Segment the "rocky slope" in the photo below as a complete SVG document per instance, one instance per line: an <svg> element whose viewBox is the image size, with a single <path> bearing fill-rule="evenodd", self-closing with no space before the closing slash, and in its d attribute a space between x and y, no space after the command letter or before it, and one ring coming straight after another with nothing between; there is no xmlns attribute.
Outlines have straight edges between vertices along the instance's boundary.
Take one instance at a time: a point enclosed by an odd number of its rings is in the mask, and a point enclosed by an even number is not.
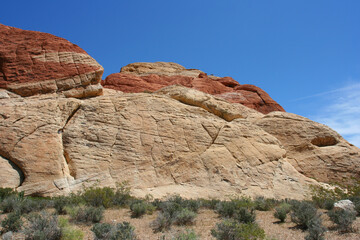
<svg viewBox="0 0 360 240"><path fill-rule="evenodd" d="M233 103L239 103L265 114L274 111L284 111L284 109L276 102L263 90L253 85L247 84L241 85L230 77L221 77L209 76L205 73L199 70L193 69L187 69L180 65L175 63L155 62L157 63L134 63L123 67L119 73L109 75L102 84L106 88L114 89L129 93L149 91L152 92L160 89L166 86L175 85L180 85L214 95Z"/></svg>
<svg viewBox="0 0 360 240"><path fill-rule="evenodd" d="M127 93L111 89L104 89L102 96L81 99L70 97L65 92L83 90L92 85L81 86L71 85L69 90L40 91L35 94L31 85L21 85L25 92L33 92L32 96L15 91L6 84L1 86L0 96L0 187L13 187L27 194L49 196L69 193L93 185L116 187L116 183L128 181L135 196L142 196L150 192L154 197L162 197L172 193L178 193L185 197L222 197L233 194L262 195L269 197L302 199L308 190L308 185L360 177L360 150L347 142L336 132L323 125L293 114L277 111L265 114L238 103L233 103L213 94L182 86L169 86L158 89L156 80L162 85L162 71L169 79L190 79L194 85L200 78L201 84L222 84L220 78L211 78L196 70L187 70L176 64L156 63L162 67L151 70L157 75L147 75L153 64L134 64L151 67L133 69L128 66L122 69L133 73L120 73L136 78L153 76L153 92ZM0 59L9 59L3 53ZM18 78L14 74L13 83ZM36 84L35 80L30 80L31 84ZM50 40L57 37L49 35ZM70 96L84 97L75 94ZM28 91L25 86L31 86ZM40 71L32 68L33 72Z"/></svg>

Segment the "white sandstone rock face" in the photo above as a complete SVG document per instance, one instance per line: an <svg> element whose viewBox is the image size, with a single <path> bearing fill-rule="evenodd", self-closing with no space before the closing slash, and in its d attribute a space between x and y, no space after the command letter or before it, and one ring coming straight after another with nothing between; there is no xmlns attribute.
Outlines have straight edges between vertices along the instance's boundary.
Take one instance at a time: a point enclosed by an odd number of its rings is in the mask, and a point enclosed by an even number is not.
<svg viewBox="0 0 360 240"><path fill-rule="evenodd" d="M50 196L70 193L92 185L115 187L116 183L128 181L135 196L144 196L149 193L156 197L164 197L168 194L178 193L184 197L210 197L223 198L229 195L242 195L302 199L308 191L308 185L318 183L300 172L291 164L294 160L282 138L272 135L266 122L268 115L264 115L239 104L231 104L204 93L178 86L172 86L153 94L146 93L128 94L106 89L103 96L81 100L70 98L63 98L56 95L44 95L26 98L0 99L1 106L0 113L0 164L8 162L7 169L14 180L8 185L28 194ZM8 164L20 169L17 174ZM0 174L1 185L7 176ZM277 122L269 115L277 128ZM294 139L289 135L289 143Z"/></svg>
<svg viewBox="0 0 360 240"><path fill-rule="evenodd" d="M360 178L360 149L347 142L336 132L330 128L322 124L314 122L304 117L289 113L283 112L272 112L254 121L255 124L278 139L287 151L287 160L301 173L316 180L329 183L346 181L347 184L353 178Z"/></svg>
<svg viewBox="0 0 360 240"><path fill-rule="evenodd" d="M348 200L341 200L335 203L334 204L334 209L337 210L342 209L346 211L355 212L355 207L352 201Z"/></svg>

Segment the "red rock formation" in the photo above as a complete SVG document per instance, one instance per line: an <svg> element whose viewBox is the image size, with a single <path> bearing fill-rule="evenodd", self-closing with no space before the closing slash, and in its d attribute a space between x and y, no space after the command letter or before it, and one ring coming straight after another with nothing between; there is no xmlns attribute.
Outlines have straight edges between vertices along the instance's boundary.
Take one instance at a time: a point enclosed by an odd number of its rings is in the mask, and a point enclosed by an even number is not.
<svg viewBox="0 0 360 240"><path fill-rule="evenodd" d="M122 73L115 73L108 76L102 83L103 87L130 93L133 92L155 91L166 86L173 85L180 85L208 93L224 99L233 103L239 103L265 114L274 111L286 111L264 91L256 86L247 84L241 85L230 77L219 78L215 77L208 77L206 73L200 73L197 77L182 75L164 75L152 74L146 75L142 74Z"/></svg>
<svg viewBox="0 0 360 240"><path fill-rule="evenodd" d="M101 94L102 89L99 83L104 69L82 49L76 45L62 38L50 34L33 31L28 31L0 24L0 88L6 89L22 96L29 96L41 93L62 92L62 91L71 90L64 94L68 96L83 97Z"/></svg>

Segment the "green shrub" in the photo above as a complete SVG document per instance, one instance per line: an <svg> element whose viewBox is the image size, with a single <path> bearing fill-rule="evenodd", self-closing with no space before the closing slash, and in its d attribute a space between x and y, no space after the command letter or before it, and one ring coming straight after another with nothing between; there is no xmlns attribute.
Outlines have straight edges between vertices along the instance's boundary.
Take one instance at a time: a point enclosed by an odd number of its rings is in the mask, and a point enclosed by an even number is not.
<svg viewBox="0 0 360 240"><path fill-rule="evenodd" d="M0 202L4 199L12 195L17 195L18 193L11 188L0 188Z"/></svg>
<svg viewBox="0 0 360 240"><path fill-rule="evenodd" d="M117 184L117 185L114 197L113 198L113 204L116 206L123 207L129 204L132 198L130 194L130 188L127 182L123 182L119 184Z"/></svg>
<svg viewBox="0 0 360 240"><path fill-rule="evenodd" d="M317 210L311 203L304 201L300 202L293 202L292 205L292 209L291 218L292 222L296 223L299 227L303 229L307 229L309 227L310 221L314 218L319 217L318 213L317 215Z"/></svg>
<svg viewBox="0 0 360 240"><path fill-rule="evenodd" d="M91 230L94 234L96 240L118 240L116 239L123 240L134 240L136 239L135 228L127 222L123 222L116 225L112 225L107 223L98 223L93 226Z"/></svg>
<svg viewBox="0 0 360 240"><path fill-rule="evenodd" d="M360 216L360 196L354 196L356 197L351 197L350 199L353 203L355 207L355 211L356 211L358 216Z"/></svg>
<svg viewBox="0 0 360 240"><path fill-rule="evenodd" d="M211 235L217 239L220 240L226 240L259 239L263 239L265 238L265 234L264 230L259 227L256 223L240 223L234 220L230 219L227 219L217 224L215 228L211 230Z"/></svg>
<svg viewBox="0 0 360 240"><path fill-rule="evenodd" d="M288 203L284 203L282 204L278 207L275 208L274 217L280 220L280 222L285 222L285 220L287 216L287 215L290 211L291 209L291 205L287 204Z"/></svg>
<svg viewBox="0 0 360 240"><path fill-rule="evenodd" d="M194 223L197 215L196 213L186 208L184 208L177 212L174 218L174 223L177 225L190 225Z"/></svg>
<svg viewBox="0 0 360 240"><path fill-rule="evenodd" d="M174 240L195 240L200 239L196 234L194 230L185 229L187 230L178 233L171 239Z"/></svg>
<svg viewBox="0 0 360 240"><path fill-rule="evenodd" d="M321 218L313 218L309 223L308 231L308 235L305 238L305 240L324 240L324 235L326 230L327 230L322 224Z"/></svg>
<svg viewBox="0 0 360 240"><path fill-rule="evenodd" d="M16 211L16 212L9 213L5 219L1 222L2 230L2 232L7 232L9 231L16 232L21 229L23 223L21 219L21 215L20 213Z"/></svg>
<svg viewBox="0 0 360 240"><path fill-rule="evenodd" d="M70 215L72 219L78 222L91 223L97 223L101 221L103 217L104 212L104 208L102 207L82 206L78 207L69 207L65 208L66 210Z"/></svg>
<svg viewBox="0 0 360 240"><path fill-rule="evenodd" d="M312 201L314 205L320 208L330 210L333 208L333 204L337 201L341 199L345 194L340 188L328 189L318 186L311 186L310 190L311 188Z"/></svg>
<svg viewBox="0 0 360 240"><path fill-rule="evenodd" d="M53 199L54 203L54 207L57 213L60 214L66 214L66 212L65 207L70 204L69 198L68 198L64 196L59 196L61 197L57 197Z"/></svg>
<svg viewBox="0 0 360 240"><path fill-rule="evenodd" d="M232 218L240 208L252 208L254 207L254 203L248 198L242 198L238 199L233 199L230 201L223 201L219 202L216 206L216 209L217 213L223 217L230 218Z"/></svg>
<svg viewBox="0 0 360 240"><path fill-rule="evenodd" d="M136 218L140 217L146 213L147 208L147 204L144 202L137 202L132 204L131 203L130 209L132 213L131 217Z"/></svg>
<svg viewBox="0 0 360 240"><path fill-rule="evenodd" d="M161 211L161 212L166 213L172 218L174 218L176 213L182 209L180 204L176 202L170 201L164 201L166 202L162 202L159 207Z"/></svg>
<svg viewBox="0 0 360 240"><path fill-rule="evenodd" d="M250 209L250 210L244 207L240 207L236 212L233 218L239 222L242 223L254 223L256 218L256 215L254 209Z"/></svg>
<svg viewBox="0 0 360 240"><path fill-rule="evenodd" d="M173 219L168 212L160 212L157 217L150 225L155 233L158 232L162 232L170 229L173 222Z"/></svg>
<svg viewBox="0 0 360 240"><path fill-rule="evenodd" d="M19 208L19 206L21 203L22 199L20 198L16 195L13 195L9 196L4 199L3 200L0 205L0 209L1 209L3 213L9 213L14 211Z"/></svg>
<svg viewBox="0 0 360 240"><path fill-rule="evenodd" d="M25 235L25 239L30 240L57 240L61 238L61 230L58 225L58 220L57 215L51 215L44 211L43 210L40 214L34 213L28 216L28 225L24 230Z"/></svg>
<svg viewBox="0 0 360 240"><path fill-rule="evenodd" d="M108 208L112 206L114 201L115 195L114 191L112 188L106 187L102 188L96 187L92 187L90 188L85 190L82 194L82 196L87 205L89 205L95 207L101 207Z"/></svg>
<svg viewBox="0 0 360 240"><path fill-rule="evenodd" d="M59 218L58 222L62 233L61 240L82 240L84 236L84 234L81 230L71 226L66 218Z"/></svg>
<svg viewBox="0 0 360 240"><path fill-rule="evenodd" d="M201 202L201 206L202 206L209 209L214 210L215 210L217 205L220 201L221 200L215 199L202 199L200 200Z"/></svg>
<svg viewBox="0 0 360 240"><path fill-rule="evenodd" d="M274 208L275 204L276 204L276 200L272 199L265 199L264 197L260 196L258 198L257 196L254 202L256 211L257 210L262 211L268 211Z"/></svg>
<svg viewBox="0 0 360 240"><path fill-rule="evenodd" d="M338 210L332 210L328 212L328 216L330 217L330 220L336 224L340 232L351 232L353 229L352 225L356 218L356 213L351 211L347 211L342 209Z"/></svg>

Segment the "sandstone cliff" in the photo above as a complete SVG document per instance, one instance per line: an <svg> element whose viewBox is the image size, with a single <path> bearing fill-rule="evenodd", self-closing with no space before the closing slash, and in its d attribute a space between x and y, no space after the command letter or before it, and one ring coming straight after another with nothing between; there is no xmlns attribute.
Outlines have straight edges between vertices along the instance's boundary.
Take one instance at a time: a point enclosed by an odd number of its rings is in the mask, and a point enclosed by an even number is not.
<svg viewBox="0 0 360 240"><path fill-rule="evenodd" d="M193 69L187 69L180 65L173 63L157 62L155 63L136 63L130 64L122 68L121 72L109 75L102 84L104 87L130 93L149 91L156 91L166 86L175 85L180 85L214 95L233 103L239 103L265 114L274 111L284 111L284 109L276 102L263 90L253 85L247 84L241 85L230 77L221 77L209 76L205 73L199 70Z"/></svg>
<svg viewBox="0 0 360 240"><path fill-rule="evenodd" d="M278 198L303 198L308 191L308 185L349 179L353 177L360 177L360 149L350 144L328 127L297 115L279 111L263 114L259 108L229 101L221 95L195 86L215 86L219 84L228 88L233 79L208 77L197 70L187 70L177 64L157 63L155 71L152 64L129 65L121 70L133 73L119 73L127 79L150 80L146 82L153 92L128 93L106 88L102 96L80 99L69 96L83 97L84 95L66 95L67 91L84 92L89 85L69 85L69 89L55 89L49 92L45 91L34 92L33 84L42 86L43 80L27 80L25 85L19 83L25 94L9 86L23 78L20 72L8 75L9 68L1 67L3 76L14 76L3 78L0 93L0 187L12 187L27 194L47 196L66 194L95 184L114 187L117 182L129 181L134 195L141 196L150 193L155 197L162 197L167 194L178 193L185 197L222 197L234 194L259 195ZM191 81L190 88L179 86L163 86L164 81ZM0 59L10 59L7 55L2 54ZM116 86L105 82L106 87ZM75 79L82 74L69 77ZM31 71L41 71L35 69L36 63Z"/></svg>

